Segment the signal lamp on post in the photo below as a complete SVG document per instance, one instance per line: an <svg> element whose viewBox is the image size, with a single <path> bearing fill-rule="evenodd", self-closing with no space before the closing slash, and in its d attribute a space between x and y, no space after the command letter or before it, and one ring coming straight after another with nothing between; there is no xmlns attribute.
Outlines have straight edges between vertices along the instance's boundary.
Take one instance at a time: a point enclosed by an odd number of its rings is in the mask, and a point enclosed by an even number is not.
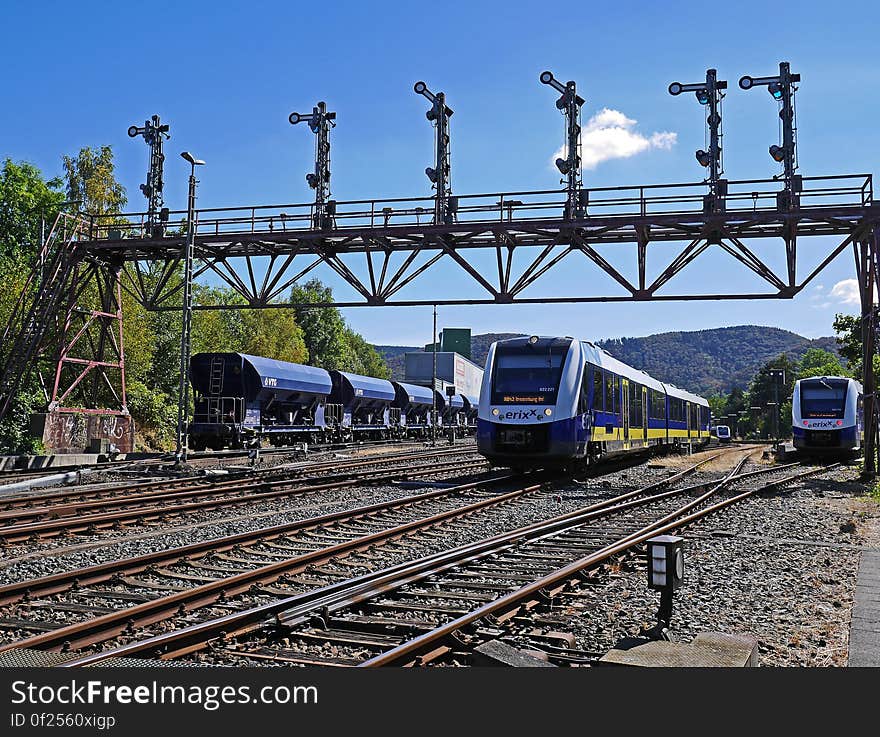
<svg viewBox="0 0 880 737"><path fill-rule="evenodd" d="M700 149L695 152L695 157L699 164L704 167L708 167L711 162L711 157L710 153Z"/></svg>
<svg viewBox="0 0 880 737"><path fill-rule="evenodd" d="M785 150L784 148L774 144L769 147L769 153L774 160L775 161L780 163L784 161L785 157Z"/></svg>
<svg viewBox="0 0 880 737"><path fill-rule="evenodd" d="M671 535L661 535L647 540L647 563L648 587L661 592L661 601L657 616L657 624L652 628L641 633L654 639L669 639L668 634L672 615L674 591L682 586L684 574L683 538Z"/></svg>

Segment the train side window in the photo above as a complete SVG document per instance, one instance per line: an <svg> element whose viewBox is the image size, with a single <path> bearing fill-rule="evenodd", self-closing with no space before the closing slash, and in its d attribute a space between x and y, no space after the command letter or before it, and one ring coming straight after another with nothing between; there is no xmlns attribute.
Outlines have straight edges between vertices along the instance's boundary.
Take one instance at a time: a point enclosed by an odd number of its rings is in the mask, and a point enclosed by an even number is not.
<svg viewBox="0 0 880 737"><path fill-rule="evenodd" d="M580 389L578 405L578 414L585 414L589 409L589 391L591 378L590 375L591 367L585 363L582 379L580 383Z"/></svg>
<svg viewBox="0 0 880 737"><path fill-rule="evenodd" d="M605 400L604 407L606 412L613 413L614 411L614 376L609 372L604 372L604 388Z"/></svg>
<svg viewBox="0 0 880 737"><path fill-rule="evenodd" d="M656 418L666 420L666 395L661 392L655 392L655 396L657 400L656 409Z"/></svg>
<svg viewBox="0 0 880 737"><path fill-rule="evenodd" d="M629 419L630 425L636 427L640 426L639 416L638 418L640 403L640 386L634 382L629 384L630 390Z"/></svg>
<svg viewBox="0 0 880 737"><path fill-rule="evenodd" d="M598 367L594 366L592 367L593 377L593 406L594 410L604 411L604 394L603 371Z"/></svg>

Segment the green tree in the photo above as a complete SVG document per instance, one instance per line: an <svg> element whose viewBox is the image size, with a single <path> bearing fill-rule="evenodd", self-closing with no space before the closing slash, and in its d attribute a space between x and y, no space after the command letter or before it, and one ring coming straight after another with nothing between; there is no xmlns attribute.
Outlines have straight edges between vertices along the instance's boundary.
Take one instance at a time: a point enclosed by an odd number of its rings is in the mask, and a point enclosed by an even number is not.
<svg viewBox="0 0 880 737"><path fill-rule="evenodd" d="M391 372L382 358L375 349L347 325L339 309L334 307L295 307L296 322L301 326L309 364L331 370L342 370L380 378L388 378ZM291 289L290 301L298 303L329 303L333 301L332 289L315 278L302 285L296 285Z"/></svg>
<svg viewBox="0 0 880 737"><path fill-rule="evenodd" d="M378 352L361 335L346 327L344 332L349 358L350 371L364 375L387 379L390 377L391 372Z"/></svg>
<svg viewBox="0 0 880 737"><path fill-rule="evenodd" d="M809 349L804 355L800 362L798 378L805 378L813 376L838 376L845 374L838 358L830 352L819 349Z"/></svg>
<svg viewBox="0 0 880 737"><path fill-rule="evenodd" d="M6 159L0 171L0 259L33 258L39 247L42 227L49 228L61 207L64 197L60 189L62 182L58 177L47 181L36 167L26 162L15 163L10 159Z"/></svg>
<svg viewBox="0 0 880 737"><path fill-rule="evenodd" d="M75 158L64 156L63 161L68 199L79 203L79 210L95 215L117 215L128 202L124 187L116 181L112 147L103 145L97 149L86 147L81 149Z"/></svg>
<svg viewBox="0 0 880 737"><path fill-rule="evenodd" d="M794 384L797 379L800 366L785 353L761 366L752 381L749 392L749 400L752 406L761 407L761 417L758 423L758 430L763 437L770 437L774 429L774 414L778 419L778 430L781 437L786 437L790 432L790 415L783 415L781 407L791 400ZM774 369L782 369L785 373L785 380L781 382L769 373Z"/></svg>
<svg viewBox="0 0 880 737"><path fill-rule="evenodd" d="M313 308L309 307L294 307L297 323L302 327L309 364L330 370L335 369L346 370L347 366L348 348L345 336L345 322L338 308L332 307ZM333 301L332 289L315 278L301 286L296 284L291 291L290 301L309 304Z"/></svg>

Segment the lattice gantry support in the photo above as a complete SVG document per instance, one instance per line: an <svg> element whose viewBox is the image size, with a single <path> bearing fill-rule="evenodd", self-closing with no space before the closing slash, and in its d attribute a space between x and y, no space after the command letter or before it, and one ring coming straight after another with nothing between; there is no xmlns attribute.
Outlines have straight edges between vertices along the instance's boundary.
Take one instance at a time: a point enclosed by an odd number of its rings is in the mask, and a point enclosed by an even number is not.
<svg viewBox="0 0 880 737"><path fill-rule="evenodd" d="M580 151L580 140L581 130L580 121L581 109L586 101L577 94L575 81L569 81L564 85L554 78L551 71L543 71L539 78L542 83L551 86L561 94L555 105L565 115L566 127L565 144L563 148L566 158L556 158L555 165L565 178L567 196L564 214L565 219L578 219L586 214L586 203L583 194L582 165Z"/></svg>
<svg viewBox="0 0 880 737"><path fill-rule="evenodd" d="M872 479L877 474L878 422L880 405L878 401L873 359L877 352L878 307L877 301L880 271L878 272L880 253L880 225L876 225L864 239L854 245L857 278L859 285L861 309L862 362L863 370L862 380L864 397L863 403L864 415L864 475Z"/></svg>
<svg viewBox="0 0 880 737"><path fill-rule="evenodd" d="M66 308L48 410L42 429L42 441L47 447L56 450L88 450L91 441L103 439L123 453L133 450L134 427L127 407L123 329L122 292L120 278L121 262L106 263L87 257L77 259L66 297Z"/></svg>
<svg viewBox="0 0 880 737"><path fill-rule="evenodd" d="M140 185L140 189L146 198L148 203L146 226L148 233L160 236L164 233L168 218L168 209L164 207L163 190L164 186L163 175L164 164L163 139L170 139L169 124L162 124L158 115L153 115L150 120L145 121L144 127L132 126L128 127L128 135L133 138L141 134L150 149L150 163L146 183Z"/></svg>
<svg viewBox="0 0 880 737"><path fill-rule="evenodd" d="M417 94L422 95L432 103L432 107L426 112L426 118L435 125L435 159L434 166L425 168L425 172L436 192L434 212L434 224L449 223L454 221L457 208L457 201L452 195L449 120L454 111L446 105L444 92L433 94L422 80L415 83L414 90Z"/></svg>
<svg viewBox="0 0 880 737"><path fill-rule="evenodd" d="M303 122L308 123L310 130L316 135L315 164L314 172L306 175L306 179L310 187L315 190L315 204L313 218L314 227L319 230L333 227L334 203L331 199L330 182L330 149L329 130L335 126L336 113L327 111L326 102L320 101L310 114L301 114L294 112L289 115L289 122L294 125Z"/></svg>

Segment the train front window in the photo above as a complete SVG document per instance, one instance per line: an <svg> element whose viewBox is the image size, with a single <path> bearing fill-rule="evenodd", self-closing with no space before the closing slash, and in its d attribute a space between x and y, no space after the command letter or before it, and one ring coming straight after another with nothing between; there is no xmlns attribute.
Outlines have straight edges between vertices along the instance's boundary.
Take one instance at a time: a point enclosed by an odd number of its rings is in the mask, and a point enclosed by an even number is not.
<svg viewBox="0 0 880 737"><path fill-rule="evenodd" d="M847 382L827 380L819 381L802 382L800 388L801 416L806 419L815 418L824 418L843 419L845 411L847 388Z"/></svg>
<svg viewBox="0 0 880 737"><path fill-rule="evenodd" d="M555 404L569 343L533 348L532 346L499 348L495 354L492 388L492 402L496 404Z"/></svg>

